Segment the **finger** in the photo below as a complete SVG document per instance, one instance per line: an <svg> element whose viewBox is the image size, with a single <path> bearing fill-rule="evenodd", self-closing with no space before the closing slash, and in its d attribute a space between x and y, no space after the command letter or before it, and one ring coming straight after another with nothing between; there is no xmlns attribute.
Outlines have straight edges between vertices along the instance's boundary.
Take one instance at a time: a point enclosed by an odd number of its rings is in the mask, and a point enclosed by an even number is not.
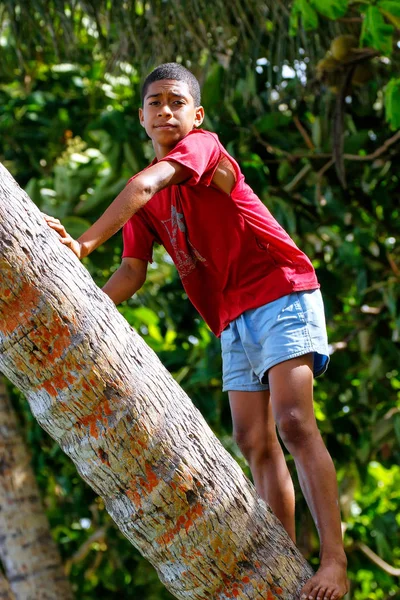
<svg viewBox="0 0 400 600"><path fill-rule="evenodd" d="M53 228L64 228L64 226L59 222L51 221L47 221L48 225Z"/></svg>
<svg viewBox="0 0 400 600"><path fill-rule="evenodd" d="M57 224L49 223L50 228L51 228L55 231L62 237L64 238L68 236L69 235L62 224Z"/></svg>
<svg viewBox="0 0 400 600"><path fill-rule="evenodd" d="M63 244L68 246L72 244L75 240L72 238L67 234L67 236L65 237L61 237L60 240Z"/></svg>

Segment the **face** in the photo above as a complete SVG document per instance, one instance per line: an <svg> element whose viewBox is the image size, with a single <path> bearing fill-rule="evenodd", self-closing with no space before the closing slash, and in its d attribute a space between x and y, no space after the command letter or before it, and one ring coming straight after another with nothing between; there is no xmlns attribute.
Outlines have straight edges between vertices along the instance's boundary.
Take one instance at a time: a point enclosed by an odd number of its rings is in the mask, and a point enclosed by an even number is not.
<svg viewBox="0 0 400 600"><path fill-rule="evenodd" d="M200 126L204 118L204 111L202 107L196 107L187 83L175 80L161 80L149 84L143 103L143 108L139 109L139 115L140 121L146 132L152 140L158 158L167 153L186 135L195 127Z"/></svg>

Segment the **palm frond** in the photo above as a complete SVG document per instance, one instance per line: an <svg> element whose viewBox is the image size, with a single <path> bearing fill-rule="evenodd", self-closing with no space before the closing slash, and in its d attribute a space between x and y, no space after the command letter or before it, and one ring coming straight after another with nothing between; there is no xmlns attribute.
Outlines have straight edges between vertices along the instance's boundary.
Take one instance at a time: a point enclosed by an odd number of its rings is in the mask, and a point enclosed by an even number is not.
<svg viewBox="0 0 400 600"><path fill-rule="evenodd" d="M297 37L289 36L290 3L279 0L233 0L229 2L222 0L153 0L28 0L6 0L0 3L0 35L8 37L10 42L7 48L24 71L39 52L53 52L60 61L70 61L86 56L89 61L93 53L100 52L107 57L110 68L121 60L133 63L145 72L160 62L177 60L189 65L197 72L209 59L218 60L234 73L239 63L243 68L243 61L253 68L258 58L266 57L270 64L279 68L286 62L293 62L303 52L313 60L324 52L335 35L355 26L347 23L339 24L325 20L318 33L307 33L299 27Z"/></svg>

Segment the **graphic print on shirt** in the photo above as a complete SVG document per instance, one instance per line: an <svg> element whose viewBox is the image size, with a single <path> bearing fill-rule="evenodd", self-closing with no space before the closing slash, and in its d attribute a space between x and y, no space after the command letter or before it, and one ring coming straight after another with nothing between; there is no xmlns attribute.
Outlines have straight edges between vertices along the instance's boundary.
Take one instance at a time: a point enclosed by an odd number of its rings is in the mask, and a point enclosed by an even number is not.
<svg viewBox="0 0 400 600"><path fill-rule="evenodd" d="M178 212L175 205L171 205L171 218L162 222L168 233L169 237L174 253L174 262L181 278L182 279L191 273L196 267L198 261L205 263L206 259L202 257L187 237L187 231L183 213Z"/></svg>

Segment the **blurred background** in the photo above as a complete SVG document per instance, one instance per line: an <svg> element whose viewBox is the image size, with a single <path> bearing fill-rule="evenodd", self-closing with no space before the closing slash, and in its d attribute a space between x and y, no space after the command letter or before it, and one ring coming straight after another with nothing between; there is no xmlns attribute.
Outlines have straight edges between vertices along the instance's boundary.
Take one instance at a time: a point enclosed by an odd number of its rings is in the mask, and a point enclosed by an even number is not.
<svg viewBox="0 0 400 600"><path fill-rule="evenodd" d="M224 0L86 1L33 0L26 2L0 1L0 159L41 210L60 218L71 234L77 237L100 215L133 174L145 167L154 156L151 144L139 123L140 85L147 73L161 62L178 61L192 70L200 80L206 116L204 127L213 131L240 164L247 180L273 214L313 262L323 289L332 361L326 375L315 383L315 410L319 426L337 469L351 589L348 600L384 600L400 597L400 301L400 4L398 0L243 0ZM100 499L79 477L72 463L37 424L20 392L7 382L8 407L0 416L12 411L30 457L43 506L75 597L82 600L122 598L144 600L171 599L152 568L115 528ZM169 256L158 246L143 289L118 309L151 346L197 406L222 443L250 477L249 470L231 438L231 423L227 395L221 392L221 364L219 343L188 301ZM83 262L100 287L120 264L122 241L118 234ZM313 567L318 564L318 537L296 481L298 544ZM296 480L293 461L288 455L288 465ZM4 484L5 470L0 469L0 488ZM7 563L3 560L3 575L7 579Z"/></svg>

